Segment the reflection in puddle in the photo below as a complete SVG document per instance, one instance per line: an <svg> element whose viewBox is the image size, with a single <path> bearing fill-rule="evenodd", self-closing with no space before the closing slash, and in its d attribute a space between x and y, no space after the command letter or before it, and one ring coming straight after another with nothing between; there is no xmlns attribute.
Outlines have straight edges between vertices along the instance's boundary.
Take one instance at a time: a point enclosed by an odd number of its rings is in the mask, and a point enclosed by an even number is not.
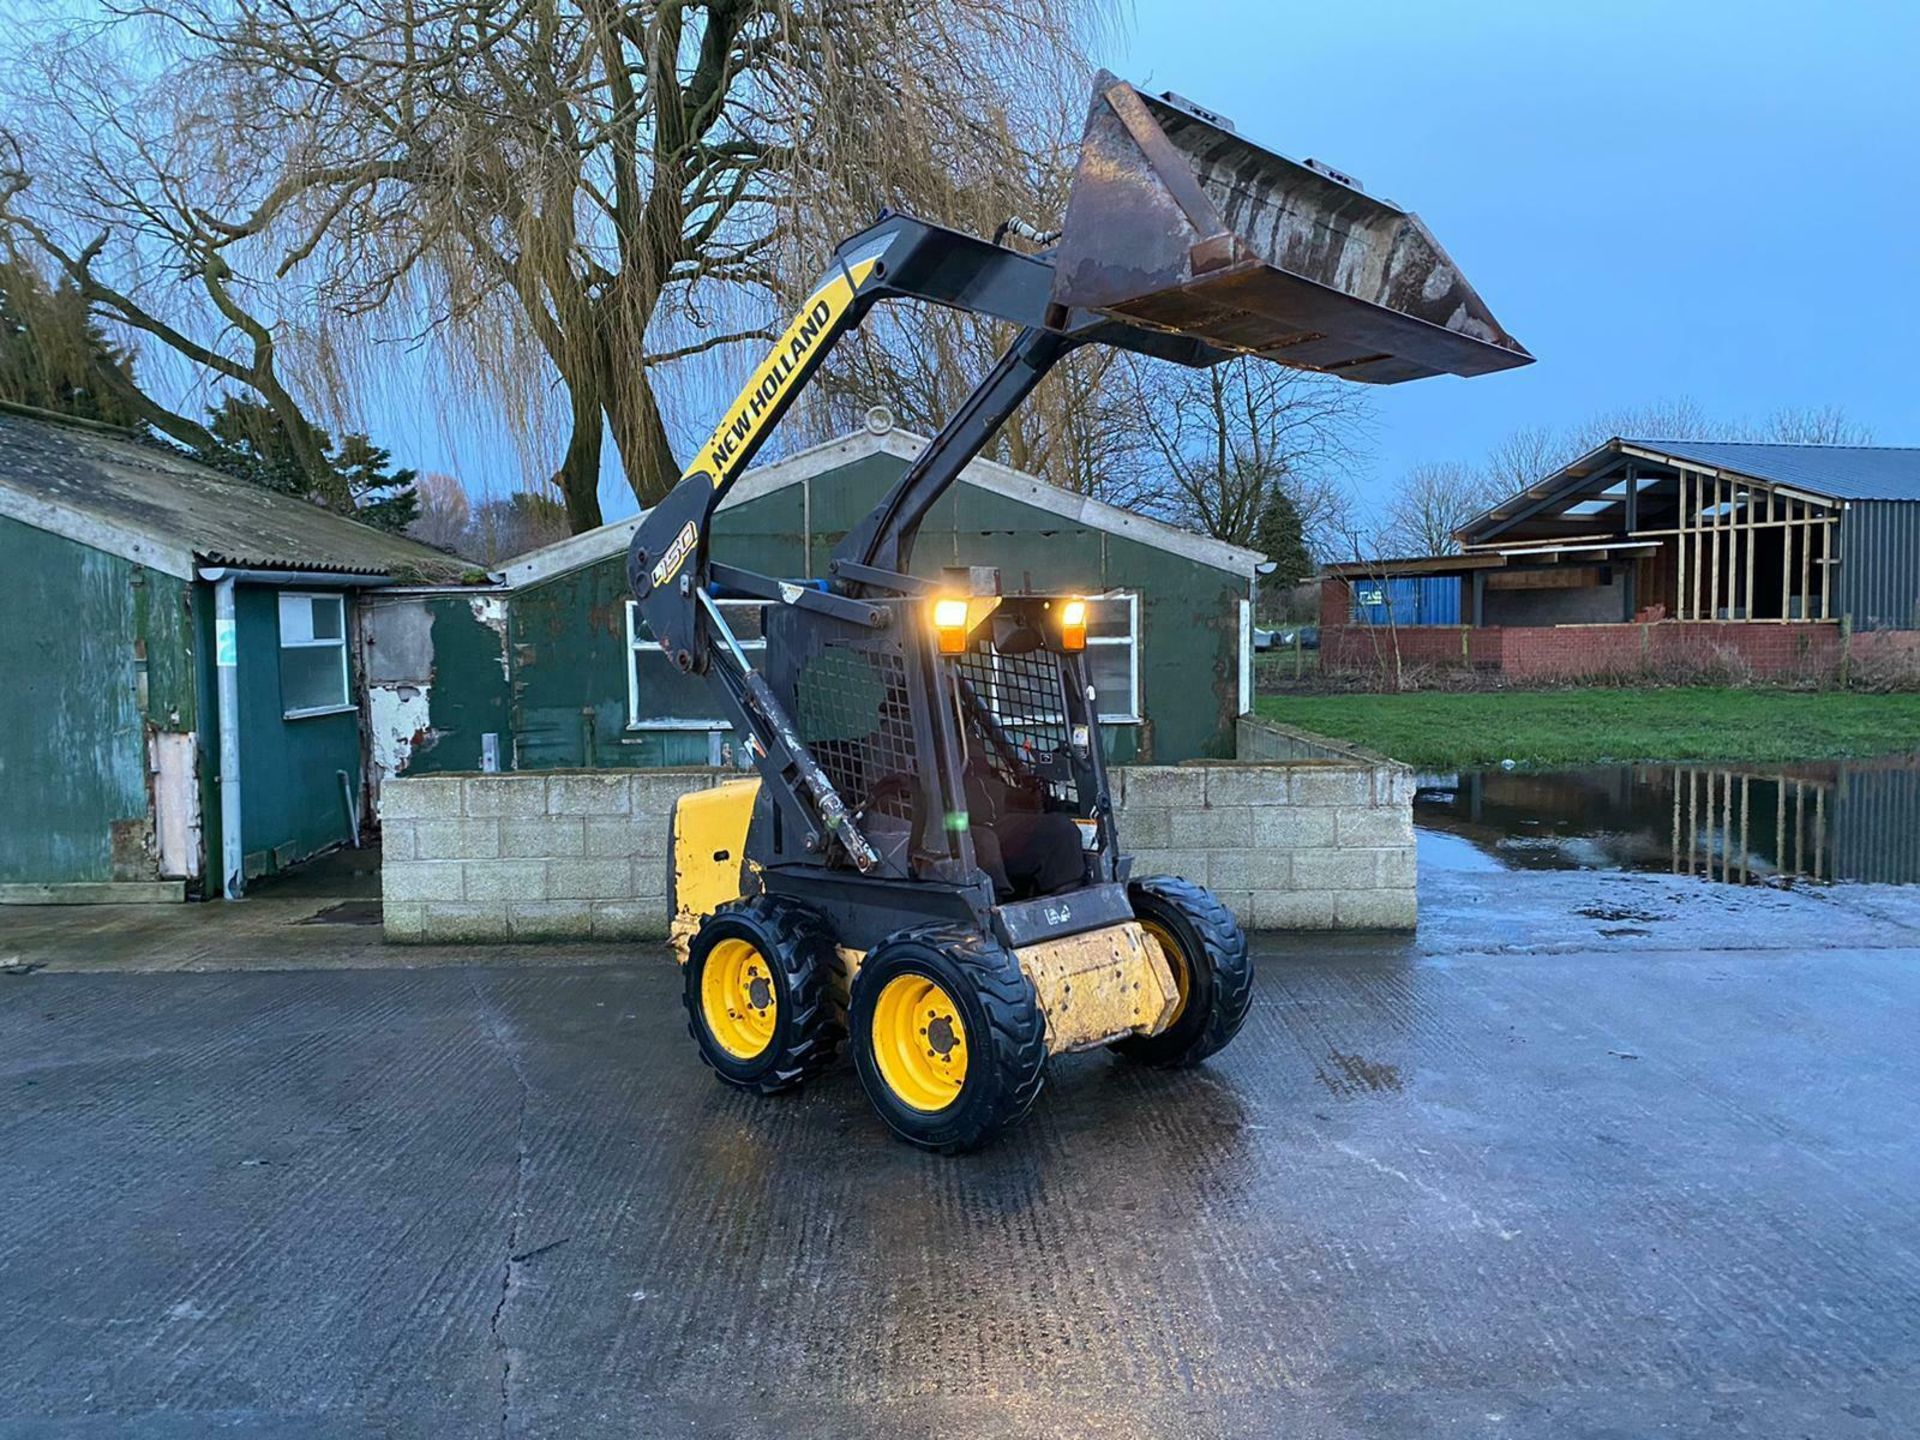
<svg viewBox="0 0 1920 1440"><path fill-rule="evenodd" d="M1785 766L1613 765L1544 772L1490 770L1421 778L1415 804L1416 823L1424 830L1448 832L1511 868L1663 871L1737 884L1843 880L1903 884L1920 883L1920 755L1868 761L1824 762Z"/></svg>

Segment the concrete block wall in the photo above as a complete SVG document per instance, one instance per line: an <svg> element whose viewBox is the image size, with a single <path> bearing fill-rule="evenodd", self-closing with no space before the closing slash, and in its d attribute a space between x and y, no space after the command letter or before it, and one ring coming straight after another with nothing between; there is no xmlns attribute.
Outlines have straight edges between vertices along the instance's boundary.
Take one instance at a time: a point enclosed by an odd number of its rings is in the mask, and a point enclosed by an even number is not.
<svg viewBox="0 0 1920 1440"><path fill-rule="evenodd" d="M430 776L389 780L381 794L384 924L389 941L446 942L575 939L658 939L667 935L667 873L672 801L679 795L733 778L723 772L699 769Z"/></svg>
<svg viewBox="0 0 1920 1440"><path fill-rule="evenodd" d="M1387 762L1363 763L1340 759L1306 759L1280 763L1216 763L1170 767L1133 767L1115 772L1117 824L1135 858L1135 875L1173 874L1210 887L1248 929L1411 929L1417 921L1411 771Z"/></svg>
<svg viewBox="0 0 1920 1440"><path fill-rule="evenodd" d="M705 768L397 778L382 788L384 922L389 941L421 943L572 939L637 940L664 938L668 927L666 895L671 806L676 795L733 778ZM1118 822L1139 874L1177 874L1213 889L1249 929L1412 928L1416 917L1411 773L1376 756L1322 742L1327 754L1265 762L1123 767L1112 772ZM1312 738L1263 726L1241 743L1312 748Z"/></svg>

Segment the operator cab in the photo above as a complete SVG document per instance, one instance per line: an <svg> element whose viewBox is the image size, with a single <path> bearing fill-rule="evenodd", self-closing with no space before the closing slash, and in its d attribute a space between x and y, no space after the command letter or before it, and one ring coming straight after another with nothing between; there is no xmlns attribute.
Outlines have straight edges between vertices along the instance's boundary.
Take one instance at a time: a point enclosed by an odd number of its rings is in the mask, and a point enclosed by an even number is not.
<svg viewBox="0 0 1920 1440"><path fill-rule="evenodd" d="M1104 783L1095 697L1085 663L1088 604L1082 597L996 596L933 602L940 672L949 688L963 742L962 787L975 866L992 881L996 900L1004 902L1055 895L1106 879L1099 862L1110 849L1102 822Z"/></svg>

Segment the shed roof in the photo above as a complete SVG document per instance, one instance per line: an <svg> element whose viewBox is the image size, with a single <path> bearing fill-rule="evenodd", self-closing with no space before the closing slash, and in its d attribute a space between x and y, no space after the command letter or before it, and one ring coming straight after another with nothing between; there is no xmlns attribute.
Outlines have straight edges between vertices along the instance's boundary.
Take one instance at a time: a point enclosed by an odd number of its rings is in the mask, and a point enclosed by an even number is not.
<svg viewBox="0 0 1920 1440"><path fill-rule="evenodd" d="M1622 440L1618 443L1671 460L1682 460L1843 500L1920 500L1920 447L1819 445L1681 440Z"/></svg>
<svg viewBox="0 0 1920 1440"><path fill-rule="evenodd" d="M470 567L464 561L407 538L376 530L299 498L275 493L223 474L180 453L111 427L0 403L0 514L184 579L192 577L196 564L279 570L383 575L406 579L453 580Z"/></svg>
<svg viewBox="0 0 1920 1440"><path fill-rule="evenodd" d="M1257 552L1150 519L1112 505L1058 488L1039 478L989 460L975 459L962 470L959 481L1029 505L1060 517L1238 575L1251 577L1264 557ZM929 441L905 431L893 430L877 436L863 431L802 450L783 460L747 471L722 502L723 510L746 504L778 490L881 453L911 464ZM526 553L503 567L501 575L509 586L528 586L625 552L642 517L634 516Z"/></svg>

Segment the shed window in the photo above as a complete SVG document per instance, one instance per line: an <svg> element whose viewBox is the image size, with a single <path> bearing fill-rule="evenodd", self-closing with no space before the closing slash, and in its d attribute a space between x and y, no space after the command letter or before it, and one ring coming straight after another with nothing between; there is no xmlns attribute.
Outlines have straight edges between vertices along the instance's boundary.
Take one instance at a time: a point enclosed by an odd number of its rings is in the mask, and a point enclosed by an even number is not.
<svg viewBox="0 0 1920 1440"><path fill-rule="evenodd" d="M278 598L283 715L290 718L335 712L351 708L346 638L344 598L336 594L282 593Z"/></svg>
<svg viewBox="0 0 1920 1440"><path fill-rule="evenodd" d="M660 650L635 601L626 603L629 660L628 667L628 729L633 730L731 730L731 723L718 717L705 680L680 674L669 657ZM758 667L757 656L766 649L761 617L767 602L755 599L725 599L715 602L750 660Z"/></svg>
<svg viewBox="0 0 1920 1440"><path fill-rule="evenodd" d="M1099 719L1109 723L1138 723L1141 717L1138 648L1138 594L1128 594L1089 599L1087 665L1096 692Z"/></svg>

